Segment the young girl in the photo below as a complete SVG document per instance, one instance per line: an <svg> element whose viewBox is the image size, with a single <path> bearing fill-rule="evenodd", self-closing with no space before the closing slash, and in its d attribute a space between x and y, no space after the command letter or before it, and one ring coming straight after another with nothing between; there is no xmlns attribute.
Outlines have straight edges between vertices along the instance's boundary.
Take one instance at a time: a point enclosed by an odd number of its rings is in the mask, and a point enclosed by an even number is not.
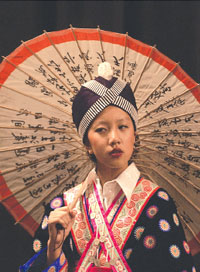
<svg viewBox="0 0 200 272"><path fill-rule="evenodd" d="M41 250L20 269L20 271L123 271L143 272L148 271L154 272L177 271L196 271L190 254L190 250L185 238L183 230L173 201L167 192L150 181L143 178L133 162L130 162L134 147L137 122L137 109L133 93L129 85L125 82L112 76L112 71L109 63L103 63L99 68L99 77L83 85L74 100L72 110L74 122L90 157L95 162L96 166L89 174L84 183L66 192L62 197L58 197L52 201L47 209L34 241L34 247ZM71 206L81 188L82 194L73 210Z"/></svg>

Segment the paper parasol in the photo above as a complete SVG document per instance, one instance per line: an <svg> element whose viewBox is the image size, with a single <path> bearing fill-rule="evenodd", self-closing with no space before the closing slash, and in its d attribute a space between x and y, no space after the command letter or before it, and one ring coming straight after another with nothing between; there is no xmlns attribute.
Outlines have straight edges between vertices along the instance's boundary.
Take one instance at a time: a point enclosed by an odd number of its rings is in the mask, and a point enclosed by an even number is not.
<svg viewBox="0 0 200 272"><path fill-rule="evenodd" d="M89 171L93 166L88 158L84 147L77 133L71 117L71 106L73 98L80 88L81 84L97 76L97 70L99 63L106 61L110 62L114 71L114 75L130 83L136 98L139 116L138 132L134 161L142 174L168 191L175 201L193 254L200 251L200 151L200 87L191 77L187 75L179 65L153 47L136 40L127 35L96 29L82 29L69 27L69 29L46 33L21 44L17 49L4 59L0 66L0 163L0 198L2 203L19 223L32 235L37 228L44 210L43 206L57 195L83 181Z"/></svg>

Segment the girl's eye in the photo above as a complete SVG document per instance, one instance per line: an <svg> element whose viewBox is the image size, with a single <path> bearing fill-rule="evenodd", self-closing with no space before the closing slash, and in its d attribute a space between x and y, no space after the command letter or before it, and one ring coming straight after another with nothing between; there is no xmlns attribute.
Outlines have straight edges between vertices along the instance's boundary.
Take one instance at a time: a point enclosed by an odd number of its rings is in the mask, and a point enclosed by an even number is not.
<svg viewBox="0 0 200 272"><path fill-rule="evenodd" d="M129 127L126 125L121 125L120 124L119 129L124 129Z"/></svg>
<svg viewBox="0 0 200 272"><path fill-rule="evenodd" d="M105 130L105 128L100 128L102 127L98 128L95 130L95 131L99 133L106 131Z"/></svg>

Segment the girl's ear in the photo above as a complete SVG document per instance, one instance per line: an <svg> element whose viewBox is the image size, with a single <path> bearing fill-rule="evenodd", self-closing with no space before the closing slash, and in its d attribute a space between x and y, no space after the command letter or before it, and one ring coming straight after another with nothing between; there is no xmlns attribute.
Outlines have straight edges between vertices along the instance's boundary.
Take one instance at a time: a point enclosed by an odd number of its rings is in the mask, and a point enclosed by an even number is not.
<svg viewBox="0 0 200 272"><path fill-rule="evenodd" d="M88 135L85 136L87 137L85 137L83 142L84 142L85 147L89 155L92 155L93 153L93 151L90 144L88 137Z"/></svg>
<svg viewBox="0 0 200 272"><path fill-rule="evenodd" d="M93 151L89 143L87 146L86 144L86 149L89 154L92 155L93 153Z"/></svg>
<svg viewBox="0 0 200 272"><path fill-rule="evenodd" d="M84 143L86 149L88 153L89 154L91 154L89 155L93 154L93 152L90 144L88 139L86 139Z"/></svg>

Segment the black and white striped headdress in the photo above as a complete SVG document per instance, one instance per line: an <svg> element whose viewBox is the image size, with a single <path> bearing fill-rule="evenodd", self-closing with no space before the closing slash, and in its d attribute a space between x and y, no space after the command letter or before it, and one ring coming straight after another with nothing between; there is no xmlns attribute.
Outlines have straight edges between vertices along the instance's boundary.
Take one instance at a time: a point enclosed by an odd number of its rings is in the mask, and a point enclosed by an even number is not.
<svg viewBox="0 0 200 272"><path fill-rule="evenodd" d="M103 62L105 63L100 64L98 71L100 76L82 85L79 92L76 96L73 102L72 109L72 114L73 120L77 128L79 134L83 140L86 133L90 125L100 112L101 112L107 107L111 105L117 106L122 109L129 114L133 122L135 130L137 126L137 108L134 96L131 88L129 84L117 78L112 76L112 72L111 67L109 63Z"/></svg>

